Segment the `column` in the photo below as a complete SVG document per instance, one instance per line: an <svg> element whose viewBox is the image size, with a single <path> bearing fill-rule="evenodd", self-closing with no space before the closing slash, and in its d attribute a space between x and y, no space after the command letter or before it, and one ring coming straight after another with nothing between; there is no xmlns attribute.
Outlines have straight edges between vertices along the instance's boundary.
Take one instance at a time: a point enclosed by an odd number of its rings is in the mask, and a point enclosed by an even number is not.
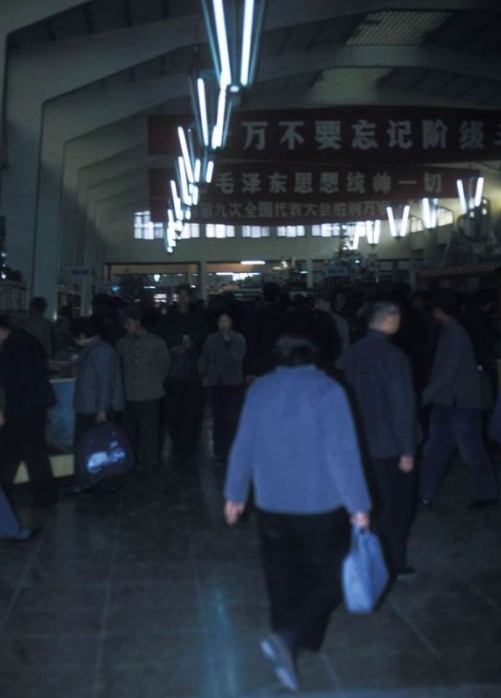
<svg viewBox="0 0 501 698"><path fill-rule="evenodd" d="M307 287L308 289L312 289L314 286L314 263L312 259L307 259L306 262L306 269L307 273L306 277Z"/></svg>
<svg viewBox="0 0 501 698"><path fill-rule="evenodd" d="M198 263L199 275L199 297L201 300L208 301L208 282L207 261L201 261Z"/></svg>

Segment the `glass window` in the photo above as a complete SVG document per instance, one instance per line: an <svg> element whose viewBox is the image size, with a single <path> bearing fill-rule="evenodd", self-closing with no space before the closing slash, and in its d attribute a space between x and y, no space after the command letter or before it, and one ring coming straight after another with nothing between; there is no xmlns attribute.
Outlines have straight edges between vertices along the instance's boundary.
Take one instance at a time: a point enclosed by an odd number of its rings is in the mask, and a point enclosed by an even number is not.
<svg viewBox="0 0 501 698"><path fill-rule="evenodd" d="M277 233L278 237L289 237L287 238L301 237L305 236L305 226L279 226L277 229Z"/></svg>
<svg viewBox="0 0 501 698"><path fill-rule="evenodd" d="M312 235L319 237L335 237L339 236L341 232L339 224L321 224L312 226Z"/></svg>
<svg viewBox="0 0 501 698"><path fill-rule="evenodd" d="M242 226L242 237L247 238L262 238L270 236L270 228L261 226Z"/></svg>
<svg viewBox="0 0 501 698"><path fill-rule="evenodd" d="M235 238L235 227L222 224L206 224L206 238L215 238L219 239L230 238Z"/></svg>
<svg viewBox="0 0 501 698"><path fill-rule="evenodd" d="M197 223L185 223L181 234L179 239L196 239L200 237L200 225Z"/></svg>

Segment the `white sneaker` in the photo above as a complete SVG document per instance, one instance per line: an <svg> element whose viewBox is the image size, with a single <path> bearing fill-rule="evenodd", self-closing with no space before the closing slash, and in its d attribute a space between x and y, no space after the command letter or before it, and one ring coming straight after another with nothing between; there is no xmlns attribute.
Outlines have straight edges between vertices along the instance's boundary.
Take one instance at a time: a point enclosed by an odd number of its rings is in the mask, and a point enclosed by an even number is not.
<svg viewBox="0 0 501 698"><path fill-rule="evenodd" d="M276 676L282 685L292 691L299 691L299 683L292 655L288 647L277 634L272 633L261 641L261 649L266 658L274 664Z"/></svg>

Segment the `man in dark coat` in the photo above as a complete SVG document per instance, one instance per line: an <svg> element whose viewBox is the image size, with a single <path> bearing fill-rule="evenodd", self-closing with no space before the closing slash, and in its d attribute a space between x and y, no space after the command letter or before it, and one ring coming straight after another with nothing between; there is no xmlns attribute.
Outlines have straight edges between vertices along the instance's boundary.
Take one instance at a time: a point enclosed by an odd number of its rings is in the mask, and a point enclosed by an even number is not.
<svg viewBox="0 0 501 698"><path fill-rule="evenodd" d="M170 311L163 326L158 327L158 334L166 340L171 356L170 372L166 384L166 395L167 415L174 454L182 460L193 464L203 419L204 395L198 364L200 355L209 331L207 323L192 303L192 289L187 283L177 288L178 300L177 308Z"/></svg>
<svg viewBox="0 0 501 698"><path fill-rule="evenodd" d="M390 570L400 579L412 576L415 570L407 565L406 554L407 540L412 514L413 475L416 434L415 399L410 362L402 351L391 343L390 338L397 333L400 325L400 309L394 302L379 301L372 304L368 313L368 331L365 337L356 343L349 352L345 366L346 376L354 391L361 418L363 431L369 451L377 502L376 525L386 551Z"/></svg>
<svg viewBox="0 0 501 698"><path fill-rule="evenodd" d="M245 365L245 370L249 383L255 378L266 374L276 368L276 359L274 353L277 340L285 332L287 321L286 312L280 301L280 288L276 283L271 282L264 284L263 291L264 305L257 311L248 324L246 335L248 350Z"/></svg>
<svg viewBox="0 0 501 698"><path fill-rule="evenodd" d="M498 488L493 464L487 452L483 438L482 410L484 399L481 380L482 376L478 366L472 342L467 332L456 318L459 308L459 300L451 289L441 289L430 299L434 318L440 325L441 329L430 379L423 393L423 403L432 405L429 435L425 445L421 473L420 494L422 502L429 507L434 502L454 451L458 449L463 460L471 473L476 497L470 506L475 509L498 504Z"/></svg>
<svg viewBox="0 0 501 698"><path fill-rule="evenodd" d="M53 475L45 435L47 411L56 401L49 379L48 369L43 349L37 340L24 331L11 329L9 318L0 314L0 382L5 393L5 425L1 433L0 458L0 476L5 487L9 489L14 482L18 468L22 461L26 464L36 505L47 505L57 501L57 488Z"/></svg>

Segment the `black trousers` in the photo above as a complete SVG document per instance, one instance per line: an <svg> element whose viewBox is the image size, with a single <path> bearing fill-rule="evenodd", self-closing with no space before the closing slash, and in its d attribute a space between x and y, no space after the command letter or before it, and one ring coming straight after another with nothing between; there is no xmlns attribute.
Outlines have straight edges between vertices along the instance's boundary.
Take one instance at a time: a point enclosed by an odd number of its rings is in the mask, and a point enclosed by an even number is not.
<svg viewBox="0 0 501 698"><path fill-rule="evenodd" d="M400 457L395 457L384 459L372 459L376 488L374 526L381 539L390 572L394 574L406 567L407 563L406 547L413 512L414 495L416 484L416 479L414 473L406 473L400 470L399 465Z"/></svg>
<svg viewBox="0 0 501 698"><path fill-rule="evenodd" d="M201 383L193 381L168 381L166 385L166 396L167 418L174 453L184 456L193 456L196 451L203 421L204 399L204 391Z"/></svg>
<svg viewBox="0 0 501 698"><path fill-rule="evenodd" d="M243 393L243 386L215 386L211 388L213 427L213 451L215 456L220 458L226 460L229 454L234 437L236 433L242 403Z"/></svg>
<svg viewBox="0 0 501 698"><path fill-rule="evenodd" d="M160 463L160 415L161 401L156 399L151 401L130 401L126 403L123 424L128 435L139 467L143 475L150 474L158 474Z"/></svg>
<svg viewBox="0 0 501 698"><path fill-rule="evenodd" d="M28 472L30 483L34 496L34 504L48 504L57 500L57 486L52 470L45 434L47 410L43 409L36 409L20 415L9 415L4 426L1 431L0 442L0 476L2 484L8 492L11 490L20 464L24 461Z"/></svg>
<svg viewBox="0 0 501 698"><path fill-rule="evenodd" d="M341 573L341 564L348 551L350 526L345 510L337 510L326 514L310 515L294 515L273 513L258 510L258 522L262 561L271 608L271 625L273 630L284 636L294 651L298 649L317 651L321 649L332 611L342 602Z"/></svg>

